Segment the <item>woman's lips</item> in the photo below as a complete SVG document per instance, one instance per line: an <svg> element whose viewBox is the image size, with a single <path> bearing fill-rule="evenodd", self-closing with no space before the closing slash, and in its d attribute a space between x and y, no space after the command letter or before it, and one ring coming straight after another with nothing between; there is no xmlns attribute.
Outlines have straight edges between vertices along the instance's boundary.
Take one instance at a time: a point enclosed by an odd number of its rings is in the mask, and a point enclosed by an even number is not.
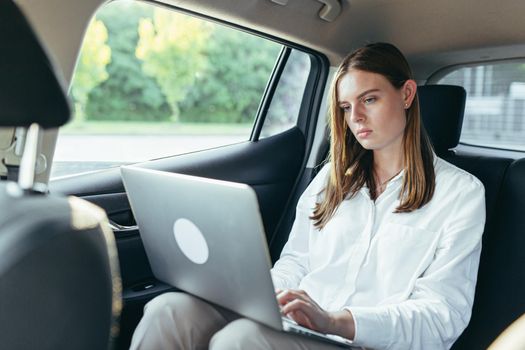
<svg viewBox="0 0 525 350"><path fill-rule="evenodd" d="M372 132L372 130L368 129L363 129L358 131L357 136L361 138L365 138L369 136Z"/></svg>

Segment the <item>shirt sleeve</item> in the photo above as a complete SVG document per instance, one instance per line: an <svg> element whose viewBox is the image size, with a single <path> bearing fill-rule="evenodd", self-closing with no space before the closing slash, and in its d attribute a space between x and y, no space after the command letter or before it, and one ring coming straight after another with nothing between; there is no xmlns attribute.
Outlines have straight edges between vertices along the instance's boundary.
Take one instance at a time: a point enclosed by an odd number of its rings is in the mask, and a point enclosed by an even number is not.
<svg viewBox="0 0 525 350"><path fill-rule="evenodd" d="M481 241L485 220L485 200L483 185L478 182L472 187L458 195L451 218L445 222L433 261L421 276L417 279L413 290L408 300L397 304L372 307L344 307L352 313L356 327L354 341L355 345L379 349L449 349L465 328L470 320L481 250Z"/></svg>
<svg viewBox="0 0 525 350"><path fill-rule="evenodd" d="M309 271L309 237L311 232L316 229L313 225L313 221L310 219L320 194L324 188L328 179L330 164L326 164L320 171L301 196L298 202L296 209L295 219L287 242L283 248L279 259L271 270L271 275L275 288L284 289L294 289L298 287L302 279Z"/></svg>

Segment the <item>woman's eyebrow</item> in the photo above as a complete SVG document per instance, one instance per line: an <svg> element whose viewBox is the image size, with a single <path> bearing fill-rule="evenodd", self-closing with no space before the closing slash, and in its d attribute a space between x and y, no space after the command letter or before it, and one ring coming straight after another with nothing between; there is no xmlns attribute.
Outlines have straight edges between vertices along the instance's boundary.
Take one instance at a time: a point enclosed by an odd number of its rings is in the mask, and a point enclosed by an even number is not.
<svg viewBox="0 0 525 350"><path fill-rule="evenodd" d="M374 89L370 89L365 91L358 95L357 99L359 100L360 99L364 96L372 92L375 92L380 90L376 88L372 88Z"/></svg>
<svg viewBox="0 0 525 350"><path fill-rule="evenodd" d="M380 89L376 88L372 88L374 89L369 89L359 94L356 99L358 100L362 98L364 96L372 92L380 91ZM343 100L338 101L339 106L340 105L344 103L347 103L347 101Z"/></svg>

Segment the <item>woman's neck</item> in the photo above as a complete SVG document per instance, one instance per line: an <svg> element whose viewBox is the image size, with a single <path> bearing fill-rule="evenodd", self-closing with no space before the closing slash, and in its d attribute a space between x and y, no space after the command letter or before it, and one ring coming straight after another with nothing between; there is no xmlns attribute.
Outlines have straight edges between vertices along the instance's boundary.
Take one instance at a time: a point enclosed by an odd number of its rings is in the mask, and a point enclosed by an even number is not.
<svg viewBox="0 0 525 350"><path fill-rule="evenodd" d="M377 177L377 180L381 182L385 181L387 179L394 177L403 169L404 165L404 158L402 152L396 152L374 151L374 172Z"/></svg>

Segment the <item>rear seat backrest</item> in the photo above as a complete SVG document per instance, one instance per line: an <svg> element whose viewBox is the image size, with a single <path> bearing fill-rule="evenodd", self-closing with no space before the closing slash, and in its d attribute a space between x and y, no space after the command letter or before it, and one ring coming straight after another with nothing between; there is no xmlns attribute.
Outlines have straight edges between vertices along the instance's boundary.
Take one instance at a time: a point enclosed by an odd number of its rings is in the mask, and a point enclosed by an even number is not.
<svg viewBox="0 0 525 350"><path fill-rule="evenodd" d="M472 318L469 326L453 349L486 349L502 331L521 315L525 313L525 214L525 159L521 159L512 163L506 173L500 195L495 206L495 216L493 222L485 230L476 295Z"/></svg>
<svg viewBox="0 0 525 350"><path fill-rule="evenodd" d="M468 327L452 348L456 350L485 349L509 325L525 311L525 276L523 268L525 264L525 255L522 250L525 246L525 217L523 211L525 207L525 158L512 163L512 159L481 156L468 156L459 154L451 150L458 145L464 109L465 92L462 87L439 85L421 86L418 90L423 121L433 143L438 156L476 176L484 184L486 193L487 221L483 237L483 244L474 305L471 320Z"/></svg>
<svg viewBox="0 0 525 350"><path fill-rule="evenodd" d="M463 119L466 95L464 88L459 86L445 85L427 85L418 87L418 92L423 122L434 147L436 154L440 157L477 177L485 185L487 217L487 228L491 224L497 200L505 172L513 159L482 156L473 156L459 155L453 150L459 143Z"/></svg>

